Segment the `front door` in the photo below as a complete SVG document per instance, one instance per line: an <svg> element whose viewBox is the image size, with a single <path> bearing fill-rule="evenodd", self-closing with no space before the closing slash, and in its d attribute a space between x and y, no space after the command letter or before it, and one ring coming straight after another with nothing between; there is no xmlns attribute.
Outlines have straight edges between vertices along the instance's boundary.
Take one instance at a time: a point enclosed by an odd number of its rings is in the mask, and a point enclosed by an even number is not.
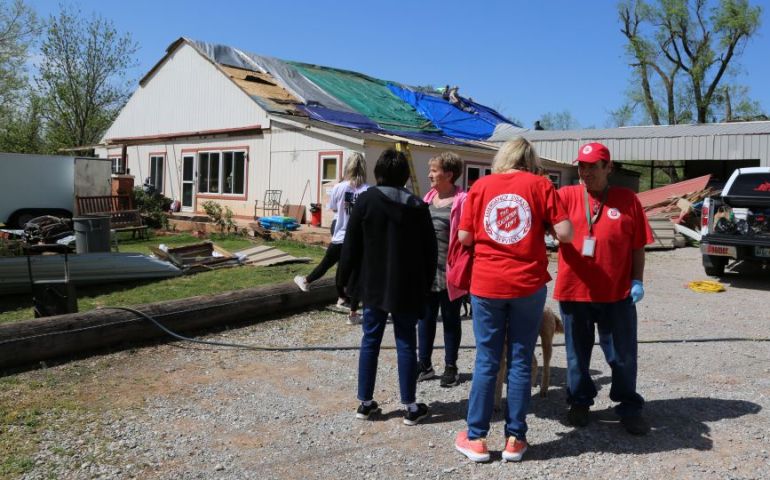
<svg viewBox="0 0 770 480"><path fill-rule="evenodd" d="M181 209L184 211L194 211L195 199L195 155L185 155L183 159L182 186L182 192Z"/></svg>

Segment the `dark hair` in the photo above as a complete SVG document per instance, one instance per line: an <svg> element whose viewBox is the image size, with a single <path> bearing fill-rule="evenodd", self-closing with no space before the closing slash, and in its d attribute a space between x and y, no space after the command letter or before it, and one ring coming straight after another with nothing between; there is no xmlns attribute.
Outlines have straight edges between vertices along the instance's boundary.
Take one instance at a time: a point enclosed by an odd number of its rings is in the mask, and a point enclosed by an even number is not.
<svg viewBox="0 0 770 480"><path fill-rule="evenodd" d="M407 159L404 153L391 148L382 152L378 159L374 168L374 173L377 184L379 185L395 187L403 187L406 183L410 176L410 171Z"/></svg>

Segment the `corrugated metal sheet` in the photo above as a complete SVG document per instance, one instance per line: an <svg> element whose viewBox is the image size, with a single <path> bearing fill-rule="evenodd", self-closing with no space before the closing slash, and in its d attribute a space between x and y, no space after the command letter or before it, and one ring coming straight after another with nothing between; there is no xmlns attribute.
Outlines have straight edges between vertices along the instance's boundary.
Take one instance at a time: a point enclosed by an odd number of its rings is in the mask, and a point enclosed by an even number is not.
<svg viewBox="0 0 770 480"><path fill-rule="evenodd" d="M715 160L759 160L761 165L770 165L770 150L768 146L770 135L770 121L729 123L697 125L651 126L561 131L539 131L529 130L517 133L532 141L541 156L565 163L572 162L576 156L579 146L594 141L604 143L612 153L613 159L624 161Z"/></svg>
<svg viewBox="0 0 770 480"><path fill-rule="evenodd" d="M636 194L641 204L644 207L652 206L671 198L683 196L689 193L700 191L706 188L711 175L704 176L668 185Z"/></svg>
<svg viewBox="0 0 770 480"><path fill-rule="evenodd" d="M99 284L144 279L162 279L181 275L181 271L171 264L149 256L133 253L87 253L89 254L70 255L68 261L71 281L78 285L85 284ZM26 257L0 258L0 294L29 291L30 283ZM33 277L35 281L52 280L62 280L64 276L64 264L63 255L41 255L32 257L32 267Z"/></svg>

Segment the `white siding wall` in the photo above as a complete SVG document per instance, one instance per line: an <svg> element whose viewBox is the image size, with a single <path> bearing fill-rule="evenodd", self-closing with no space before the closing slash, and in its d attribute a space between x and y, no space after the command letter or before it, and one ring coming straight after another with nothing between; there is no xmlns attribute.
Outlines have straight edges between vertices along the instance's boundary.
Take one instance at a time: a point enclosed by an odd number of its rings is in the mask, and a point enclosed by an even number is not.
<svg viewBox="0 0 770 480"><path fill-rule="evenodd" d="M230 128L258 125L268 129L269 120L265 112L245 93L241 90L223 73L187 44L178 48L143 86L139 86L106 134L105 139Z"/></svg>
<svg viewBox="0 0 770 480"><path fill-rule="evenodd" d="M273 123L271 152L272 156L270 178L271 188L283 190L282 203L301 204L307 206L311 203L318 202L321 196L319 190L319 156L325 152L341 153L342 161L338 167L341 176L343 162L353 151L362 151L361 146L340 140L332 140L324 136L311 132L279 128Z"/></svg>
<svg viewBox="0 0 770 480"><path fill-rule="evenodd" d="M231 208L236 215L247 217L253 216L254 199L261 199L268 184L269 161L270 157L268 135L267 131L264 136L188 139L182 141L134 146L127 148L129 173L135 177L135 186L141 186L145 178L149 176L150 156L156 154L165 154L163 195L175 200L181 200L181 178L183 154L200 149L211 150L221 150L244 149L248 150L247 167L246 199L229 199L222 195L210 199ZM210 198L196 197L196 211L202 212L201 204ZM107 152L99 152L100 155L120 155L120 148L115 148Z"/></svg>

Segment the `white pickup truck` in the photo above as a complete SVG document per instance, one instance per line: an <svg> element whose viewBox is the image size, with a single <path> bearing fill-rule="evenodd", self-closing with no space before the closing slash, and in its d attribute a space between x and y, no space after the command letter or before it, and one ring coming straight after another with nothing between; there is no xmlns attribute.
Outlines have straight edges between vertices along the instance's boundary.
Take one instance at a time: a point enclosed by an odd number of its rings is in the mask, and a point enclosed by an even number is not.
<svg viewBox="0 0 770 480"><path fill-rule="evenodd" d="M71 217L75 211L75 196L92 196L111 195L111 161L106 159L64 156L0 153L0 224L4 224L8 227L22 227L30 219L44 215L52 215L62 217Z"/></svg>
<svg viewBox="0 0 770 480"><path fill-rule="evenodd" d="M707 198L703 202L701 222L701 252L703 256L703 265L707 275L722 276L728 262L733 259L756 262L766 265L770 263L770 167L751 167L738 169L732 174L720 195Z"/></svg>

